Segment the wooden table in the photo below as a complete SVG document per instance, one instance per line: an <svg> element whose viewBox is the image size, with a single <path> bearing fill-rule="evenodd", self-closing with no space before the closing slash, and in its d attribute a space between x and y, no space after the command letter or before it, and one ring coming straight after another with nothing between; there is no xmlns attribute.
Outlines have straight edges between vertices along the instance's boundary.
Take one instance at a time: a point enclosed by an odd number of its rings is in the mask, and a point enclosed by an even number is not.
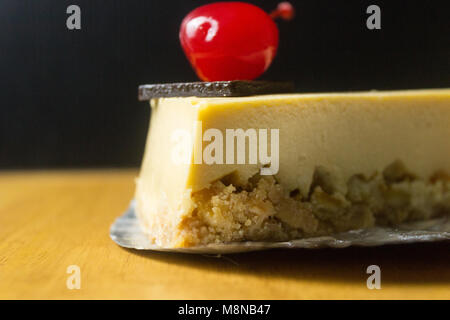
<svg viewBox="0 0 450 320"><path fill-rule="evenodd" d="M7 299L323 299L327 298L352 299L427 298L450 299L450 242L383 247L311 250L278 250L232 255L220 257L127 250L116 245L109 237L109 228L114 219L124 211L133 195L136 170L112 170L0 172L0 299ZM381 290L368 290L366 268L373 264L381 267ZM81 274L81 289L67 289L67 268L71 265L79 266Z"/></svg>

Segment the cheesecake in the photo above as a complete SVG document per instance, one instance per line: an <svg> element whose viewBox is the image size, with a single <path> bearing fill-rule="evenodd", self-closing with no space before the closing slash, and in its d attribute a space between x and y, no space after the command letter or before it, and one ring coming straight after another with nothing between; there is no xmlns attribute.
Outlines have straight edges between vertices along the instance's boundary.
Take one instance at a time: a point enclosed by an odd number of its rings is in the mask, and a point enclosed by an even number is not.
<svg viewBox="0 0 450 320"><path fill-rule="evenodd" d="M327 235L345 231L383 225L395 226L407 221L422 220L450 213L450 89L404 90L403 91L303 94L277 94L240 97L179 97L155 98L150 100L152 111L145 152L140 173L136 181L136 213L142 228L155 245L172 248L245 241L285 241L294 239Z"/></svg>

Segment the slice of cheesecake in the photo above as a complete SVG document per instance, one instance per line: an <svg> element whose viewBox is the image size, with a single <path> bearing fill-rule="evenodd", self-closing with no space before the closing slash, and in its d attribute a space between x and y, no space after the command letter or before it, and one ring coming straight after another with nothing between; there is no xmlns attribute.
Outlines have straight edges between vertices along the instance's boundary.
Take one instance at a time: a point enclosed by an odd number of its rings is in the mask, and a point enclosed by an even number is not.
<svg viewBox="0 0 450 320"><path fill-rule="evenodd" d="M321 235L378 225L395 225L405 221L424 219L450 212L450 89L421 90L381 92L267 95L232 98L163 98L151 100L152 114L146 149L136 191L136 211L143 229L156 244L165 247L183 247L215 243L250 240L280 241Z"/></svg>

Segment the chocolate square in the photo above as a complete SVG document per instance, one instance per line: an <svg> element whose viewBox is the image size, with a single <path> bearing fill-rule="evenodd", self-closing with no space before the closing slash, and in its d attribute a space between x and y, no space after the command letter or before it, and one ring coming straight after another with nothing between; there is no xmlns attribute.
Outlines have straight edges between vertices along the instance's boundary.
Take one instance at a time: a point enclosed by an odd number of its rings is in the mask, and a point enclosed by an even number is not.
<svg viewBox="0 0 450 320"><path fill-rule="evenodd" d="M269 94L290 93L294 91L294 84L290 82L251 81L246 81L237 80L233 81L198 82L196 82L156 84L139 85L139 92L138 96L140 101L145 101L153 98L168 97L186 97L190 96L205 97L238 97Z"/></svg>

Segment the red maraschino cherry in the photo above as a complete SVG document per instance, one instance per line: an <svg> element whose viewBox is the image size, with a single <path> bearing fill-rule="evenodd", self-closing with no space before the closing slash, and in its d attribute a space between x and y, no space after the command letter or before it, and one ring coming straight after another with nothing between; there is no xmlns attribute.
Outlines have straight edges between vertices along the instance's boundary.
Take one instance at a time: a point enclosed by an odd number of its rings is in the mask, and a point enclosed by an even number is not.
<svg viewBox="0 0 450 320"><path fill-rule="evenodd" d="M250 80L257 78L268 68L276 54L278 43L278 29L272 19L280 17L284 19L290 19L293 15L293 8L288 2L280 3L277 9L269 15L258 7L251 4L240 2L218 2L199 7L191 12L183 19L179 35L182 47L187 57L201 80L205 81Z"/></svg>

